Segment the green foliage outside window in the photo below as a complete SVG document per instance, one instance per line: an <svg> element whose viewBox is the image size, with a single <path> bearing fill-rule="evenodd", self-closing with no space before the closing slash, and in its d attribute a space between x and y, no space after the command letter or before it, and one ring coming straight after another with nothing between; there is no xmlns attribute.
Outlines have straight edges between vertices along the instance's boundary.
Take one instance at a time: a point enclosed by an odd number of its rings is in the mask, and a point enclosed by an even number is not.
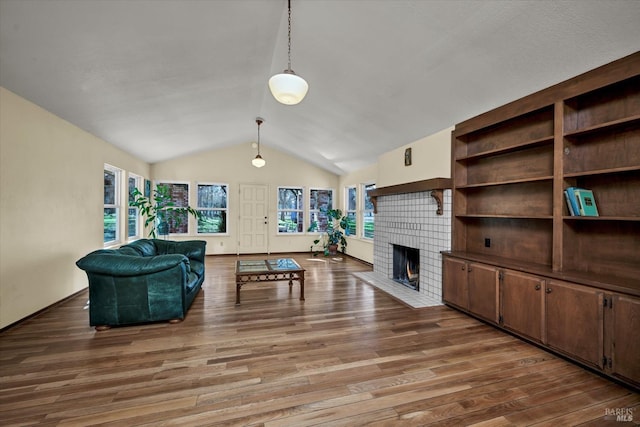
<svg viewBox="0 0 640 427"><path fill-rule="evenodd" d="M175 202L172 201L170 190L167 185L158 185L150 197L145 197L136 187L132 192L133 200L129 205L138 208L139 213L145 220L144 224L145 228L150 227L149 237L156 238L160 235L164 235L168 234L170 229L178 229L189 215L193 215L196 219L200 220L201 214L190 206L175 206Z"/></svg>

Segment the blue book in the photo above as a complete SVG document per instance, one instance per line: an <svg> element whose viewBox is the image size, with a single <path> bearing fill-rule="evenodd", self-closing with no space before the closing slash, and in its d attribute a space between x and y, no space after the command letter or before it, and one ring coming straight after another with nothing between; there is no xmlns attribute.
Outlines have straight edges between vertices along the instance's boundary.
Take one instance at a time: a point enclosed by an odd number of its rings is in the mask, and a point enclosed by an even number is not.
<svg viewBox="0 0 640 427"><path fill-rule="evenodd" d="M573 212L575 216L580 216L581 214L579 208L577 199L575 195L575 190L576 190L580 189L576 187L568 187L565 191L570 204L572 208Z"/></svg>
<svg viewBox="0 0 640 427"><path fill-rule="evenodd" d="M575 189L574 192L576 198L579 206L581 216L599 216L596 204L595 199L591 190L583 189Z"/></svg>
<svg viewBox="0 0 640 427"><path fill-rule="evenodd" d="M572 216L576 216L576 214L571 203L568 190L564 190L564 194L566 201L569 213Z"/></svg>

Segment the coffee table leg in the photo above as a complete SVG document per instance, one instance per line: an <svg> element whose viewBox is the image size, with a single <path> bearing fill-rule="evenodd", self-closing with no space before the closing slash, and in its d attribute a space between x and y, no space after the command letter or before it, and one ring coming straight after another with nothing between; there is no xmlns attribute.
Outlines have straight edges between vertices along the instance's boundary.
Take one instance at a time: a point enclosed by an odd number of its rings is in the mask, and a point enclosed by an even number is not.
<svg viewBox="0 0 640 427"><path fill-rule="evenodd" d="M239 305L240 303L240 291L242 284L239 282L237 282L236 285L236 305Z"/></svg>
<svg viewBox="0 0 640 427"><path fill-rule="evenodd" d="M303 271L299 274L300 292L300 300L303 301L305 300L304 293L304 271Z"/></svg>

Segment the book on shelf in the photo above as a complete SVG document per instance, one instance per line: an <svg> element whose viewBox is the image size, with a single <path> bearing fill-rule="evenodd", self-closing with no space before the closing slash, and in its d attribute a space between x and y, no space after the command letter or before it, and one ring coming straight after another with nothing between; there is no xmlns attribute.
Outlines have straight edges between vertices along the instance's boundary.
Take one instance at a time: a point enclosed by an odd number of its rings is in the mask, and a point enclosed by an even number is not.
<svg viewBox="0 0 640 427"><path fill-rule="evenodd" d="M572 216L576 216L573 206L571 202L568 190L564 190L564 194L568 209L570 215Z"/></svg>
<svg viewBox="0 0 640 427"><path fill-rule="evenodd" d="M599 216L599 215L595 200L592 190L578 188L574 190L575 197L577 201L579 211L581 216Z"/></svg>
<svg viewBox="0 0 640 427"><path fill-rule="evenodd" d="M580 216L581 214L579 208L577 199L575 193L576 187L568 187L565 191L565 197L567 200L568 205L571 216Z"/></svg>

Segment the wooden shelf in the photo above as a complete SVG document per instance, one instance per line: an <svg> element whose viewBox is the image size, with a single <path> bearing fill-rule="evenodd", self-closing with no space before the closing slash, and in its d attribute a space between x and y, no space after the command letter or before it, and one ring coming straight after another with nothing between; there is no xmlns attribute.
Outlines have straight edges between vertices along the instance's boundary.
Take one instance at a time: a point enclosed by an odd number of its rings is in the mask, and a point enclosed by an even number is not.
<svg viewBox="0 0 640 427"><path fill-rule="evenodd" d="M464 156L456 159L456 161L465 161L488 157L500 154L504 154L517 151L552 143L554 139L553 135L547 137L541 138L529 141L525 141L511 146L486 151L467 156Z"/></svg>
<svg viewBox="0 0 640 427"><path fill-rule="evenodd" d="M591 221L625 221L640 222L640 217L616 216L563 216L563 220Z"/></svg>
<svg viewBox="0 0 640 427"><path fill-rule="evenodd" d="M452 179L448 178L434 178L431 179L377 188L367 193L374 207L374 213L377 213L377 197L398 194L403 194L428 191L431 191L431 196L436 200L438 208L436 212L439 216L443 214L443 189L452 189Z"/></svg>
<svg viewBox="0 0 640 427"><path fill-rule="evenodd" d="M449 178L434 178L425 180L377 188L368 192L369 197L373 197L397 194L402 194L426 191L430 191L436 189L448 189L452 188L452 180Z"/></svg>
<svg viewBox="0 0 640 427"><path fill-rule="evenodd" d="M553 215L519 215L497 214L456 214L455 217L458 218L492 218L515 219L534 219L549 220L553 219Z"/></svg>
<svg viewBox="0 0 640 427"><path fill-rule="evenodd" d="M634 165L636 166L631 166L614 168L610 168L594 170L590 170L578 172L566 173L564 175L565 178L577 177L599 175L610 174L623 173L635 171L640 171L640 165Z"/></svg>
<svg viewBox="0 0 640 427"><path fill-rule="evenodd" d="M523 142L509 146L510 147L497 148L494 150L483 151L483 152L457 158L456 161L464 161L478 159L485 157L496 156L494 155L510 153L515 151L524 150L531 148L538 147L542 145L549 144L553 142L553 136L554 135Z"/></svg>
<svg viewBox="0 0 640 427"><path fill-rule="evenodd" d="M564 135L566 137L570 137L586 135L591 133L603 131L609 131L613 130L613 128L625 126L640 122L640 113L632 116L626 117L611 121L590 126L586 128L572 131L565 132Z"/></svg>
<svg viewBox="0 0 640 427"><path fill-rule="evenodd" d="M530 178L518 179L503 181L488 182L482 183L462 185L455 188L457 189L467 189L487 187L491 186L506 185L525 183L544 181L549 181L553 180L553 176L541 176L543 177Z"/></svg>

